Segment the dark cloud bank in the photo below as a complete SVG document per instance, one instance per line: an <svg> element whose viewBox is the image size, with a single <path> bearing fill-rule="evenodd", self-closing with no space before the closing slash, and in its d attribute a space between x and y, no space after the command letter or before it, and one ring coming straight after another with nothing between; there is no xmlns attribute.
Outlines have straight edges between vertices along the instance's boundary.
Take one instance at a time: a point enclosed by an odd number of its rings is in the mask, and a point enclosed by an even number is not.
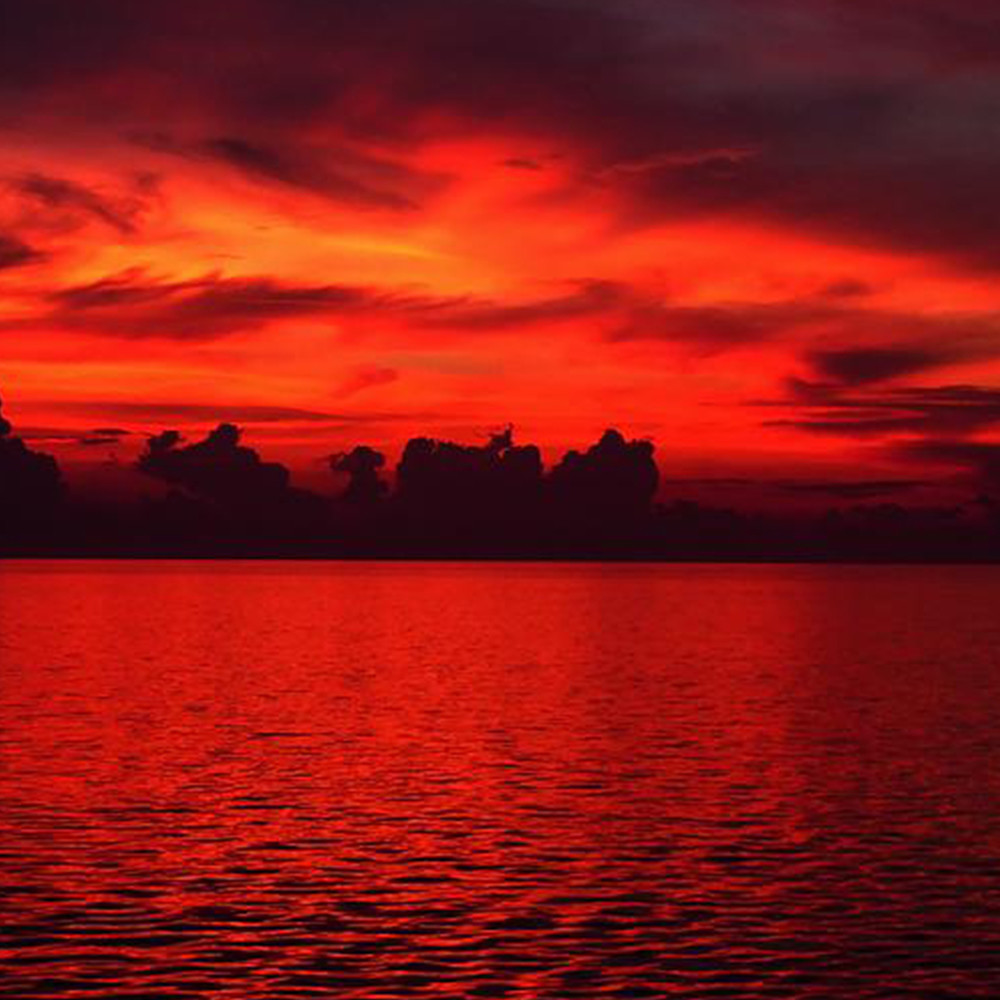
<svg viewBox="0 0 1000 1000"><path fill-rule="evenodd" d="M688 217L725 217L775 224L848 244L937 257L994 272L1000 265L1000 198L996 108L1000 97L1000 34L994 4L928 0L798 0L676 2L567 0L238 0L222 5L182 0L90 0L84 17L75 0L0 0L0 112L19 122L64 122L71 131L99 105L103 128L172 159L198 159L249 180L377 211L406 213L445 182L408 167L405 152L419 142L485 132L520 137L507 169L543 169L547 155L571 152L579 191L613 188L619 195L625 224ZM40 207L80 213L126 236L134 226L136 209L70 183L33 175L18 182Z"/></svg>
<svg viewBox="0 0 1000 1000"><path fill-rule="evenodd" d="M655 502L660 478L652 444L609 430L587 450L571 451L546 471L537 446L515 444L510 427L482 445L465 445L419 437L408 442L389 488L384 455L365 445L330 457L330 469L346 483L336 500L292 486L288 470L243 444L238 427L225 422L193 444L171 430L149 437L136 466L158 489L139 501L110 504L76 497L64 487L56 460L27 446L0 416L0 554L157 557L448 558L524 558L714 560L1000 561L1000 445L944 440L897 446L901 460L962 469L975 489L966 505L946 508L906 507L879 499L921 487L921 481L785 484L785 489L827 495L840 506L815 517L753 516L689 501Z"/></svg>

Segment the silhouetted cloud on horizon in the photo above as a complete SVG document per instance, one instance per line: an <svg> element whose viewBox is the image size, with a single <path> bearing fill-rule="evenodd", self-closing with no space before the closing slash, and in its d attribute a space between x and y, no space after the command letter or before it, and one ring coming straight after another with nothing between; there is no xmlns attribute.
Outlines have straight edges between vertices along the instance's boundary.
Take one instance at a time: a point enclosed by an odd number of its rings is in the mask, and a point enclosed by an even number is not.
<svg viewBox="0 0 1000 1000"><path fill-rule="evenodd" d="M17 543L21 536L30 536L43 527L63 498L63 486L58 466L54 458L44 453L33 451L19 438L14 436L12 426L2 413L2 399L0 399L0 538Z"/></svg>
<svg viewBox="0 0 1000 1000"><path fill-rule="evenodd" d="M382 478L386 456L364 444L329 458L330 470L348 480L338 500L292 487L288 469L243 444L239 427L225 422L191 444L171 429L149 437L135 468L167 489L159 495L141 495L113 510L66 495L55 459L29 449L0 415L0 535L4 552L185 555L190 554L555 558L828 559L1000 559L1000 443L951 437L897 442L884 450L900 465L945 473L955 487L965 486L969 498L961 504L909 507L872 500L931 489L934 478L830 482L781 480L765 485L791 493L823 495L845 503L818 520L801 515L746 515L727 508L680 500L656 504L659 471L651 441L629 440L612 428L587 449L569 451L547 471L536 446L515 444L512 427L494 433L485 443L469 445L423 437L410 439L397 466L393 491ZM111 427L72 435L78 443L116 443L126 431ZM971 393L953 387L936 395L963 398Z"/></svg>
<svg viewBox="0 0 1000 1000"><path fill-rule="evenodd" d="M137 464L140 470L169 484L185 488L196 494L219 500L249 502L261 497L270 498L285 491L289 484L289 471L281 464L263 462L253 449L240 445L240 430L233 424L221 423L202 441L183 447L181 435L175 431L165 431L150 438Z"/></svg>

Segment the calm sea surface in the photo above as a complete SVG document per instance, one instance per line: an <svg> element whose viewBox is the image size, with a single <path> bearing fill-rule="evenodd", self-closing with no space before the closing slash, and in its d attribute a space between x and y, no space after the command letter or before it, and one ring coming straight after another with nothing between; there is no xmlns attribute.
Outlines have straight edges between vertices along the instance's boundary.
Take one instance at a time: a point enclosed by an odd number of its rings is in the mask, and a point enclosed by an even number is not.
<svg viewBox="0 0 1000 1000"><path fill-rule="evenodd" d="M1000 568L968 568L226 563L9 563L0 569L0 997L175 998L633 997L990 998L1000 997Z"/></svg>

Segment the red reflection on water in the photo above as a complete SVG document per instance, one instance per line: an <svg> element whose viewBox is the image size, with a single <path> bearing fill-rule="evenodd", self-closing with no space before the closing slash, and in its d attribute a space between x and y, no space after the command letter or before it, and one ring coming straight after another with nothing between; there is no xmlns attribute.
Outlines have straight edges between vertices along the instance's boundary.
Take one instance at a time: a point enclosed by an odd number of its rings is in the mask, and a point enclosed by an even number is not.
<svg viewBox="0 0 1000 1000"><path fill-rule="evenodd" d="M681 995L729 988L743 996L876 996L891 982L900 991L976 989L1000 972L991 944L1000 934L996 809L994 608L1000 577L994 570L503 565L139 564L9 564L0 582L3 645L2 722L4 949L0 966L20 993L273 996L541 996Z"/></svg>

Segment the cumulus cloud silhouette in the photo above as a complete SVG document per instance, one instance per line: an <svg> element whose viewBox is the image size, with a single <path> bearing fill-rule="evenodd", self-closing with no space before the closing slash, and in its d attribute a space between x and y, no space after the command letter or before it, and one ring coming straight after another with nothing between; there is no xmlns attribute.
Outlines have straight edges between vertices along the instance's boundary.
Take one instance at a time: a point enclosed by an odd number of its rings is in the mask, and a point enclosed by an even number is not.
<svg viewBox="0 0 1000 1000"><path fill-rule="evenodd" d="M263 461L255 450L241 444L241 430L233 424L221 423L202 440L184 446L180 434L172 429L150 437L136 464L140 471L172 487L165 499L147 505L144 531L160 544L192 545L246 554L266 554L280 545L321 546L329 539L329 504L324 498L292 486L288 469L279 463Z"/></svg>
<svg viewBox="0 0 1000 1000"><path fill-rule="evenodd" d="M411 439L406 446L397 470L398 494L403 503L432 510L456 512L479 508L488 509L525 500L540 487L542 471L541 454L535 446L515 446L511 427L494 435L485 446L469 446L425 438Z"/></svg>
<svg viewBox="0 0 1000 1000"><path fill-rule="evenodd" d="M379 470L385 466L385 455L367 446L362 445L356 447L348 453L340 453L330 457L330 467L334 472L346 473L349 477L348 484L343 494L343 499L352 504L370 504L379 500L388 491L388 486L379 476Z"/></svg>
<svg viewBox="0 0 1000 1000"><path fill-rule="evenodd" d="M182 447L180 433L168 430L149 438L146 449L137 461L140 470L171 485L183 487L196 495L239 504L277 497L289 488L289 473L285 467L277 463L263 462L256 451L240 444L241 431L233 424L221 423L202 441Z"/></svg>
<svg viewBox="0 0 1000 1000"><path fill-rule="evenodd" d="M659 472L653 457L654 448L651 442L642 440L627 441L619 431L609 428L596 444L583 453L574 450L567 453L551 472L550 481L559 502L568 509L591 516L618 518L646 511L656 492L659 481Z"/></svg>
<svg viewBox="0 0 1000 1000"><path fill-rule="evenodd" d="M0 538L3 553L61 552L97 554L375 555L449 557L928 560L1000 559L996 495L1000 487L1000 446L995 441L947 435L897 442L883 449L886 459L920 469L921 478L827 482L782 480L771 484L784 492L825 495L849 505L808 522L778 514L759 516L679 500L668 506L655 503L659 477L652 444L608 429L589 449L569 451L546 475L537 446L515 444L511 427L491 435L483 444L466 445L424 437L411 439L397 467L396 490L391 493L381 475L386 463L382 453L363 445L330 457L331 469L349 480L338 502L293 487L285 466L267 461L241 442L240 428L225 422L190 445L173 429L149 437L137 469L169 487L165 496L134 498L105 511L64 494L56 460L29 448L0 413ZM997 405L979 389L921 390L923 398L942 397L942 405ZM895 494L914 494L915 504L859 503ZM125 431L109 426L91 434L105 443L117 440ZM939 502L941 485L966 500ZM52 431L54 440L80 440L80 433Z"/></svg>
<svg viewBox="0 0 1000 1000"><path fill-rule="evenodd" d="M0 537L9 540L21 532L31 532L38 529L62 499L63 488L58 465L51 456L31 449L18 437L14 436L12 426L2 413L2 399L0 399Z"/></svg>

